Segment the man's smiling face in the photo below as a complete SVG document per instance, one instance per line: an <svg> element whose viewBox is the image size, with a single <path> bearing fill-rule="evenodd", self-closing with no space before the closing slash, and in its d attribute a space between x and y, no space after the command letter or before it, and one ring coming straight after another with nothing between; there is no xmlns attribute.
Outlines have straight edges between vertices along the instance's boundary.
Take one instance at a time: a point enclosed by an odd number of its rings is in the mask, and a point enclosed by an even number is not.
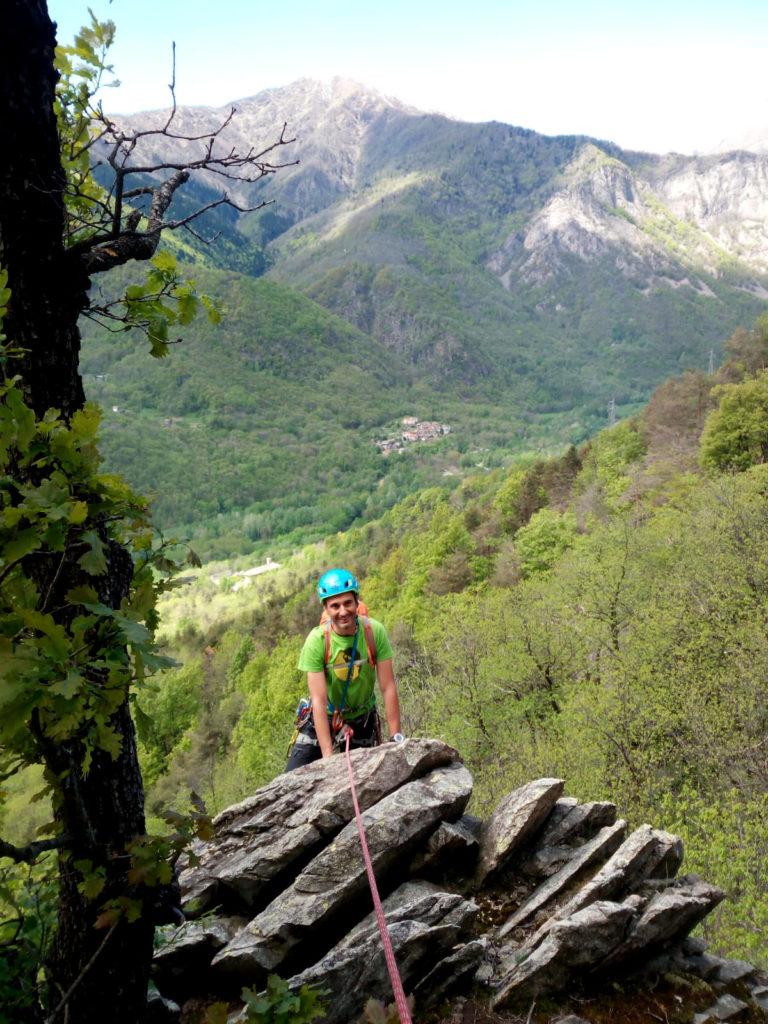
<svg viewBox="0 0 768 1024"><path fill-rule="evenodd" d="M325 600L324 604L334 630L338 635L353 635L356 630L356 626L358 599L354 591L333 596Z"/></svg>

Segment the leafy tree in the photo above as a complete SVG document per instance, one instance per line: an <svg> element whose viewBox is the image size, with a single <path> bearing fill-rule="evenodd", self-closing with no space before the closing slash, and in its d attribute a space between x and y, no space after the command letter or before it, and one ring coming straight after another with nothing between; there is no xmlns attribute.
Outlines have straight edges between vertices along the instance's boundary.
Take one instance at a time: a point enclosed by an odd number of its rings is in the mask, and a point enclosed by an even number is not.
<svg viewBox="0 0 768 1024"><path fill-rule="evenodd" d="M768 372L763 371L756 377L736 384L724 385L716 389L715 396L720 398L719 405L707 418L701 441L700 457L703 467L717 471L744 470L754 465L766 462L768 458Z"/></svg>
<svg viewBox="0 0 768 1024"><path fill-rule="evenodd" d="M202 156L175 168L135 160L146 135L122 133L92 100L109 67L104 60L115 29L94 21L55 62L55 34L44 0L13 0L6 6L0 46L0 100L7 143L0 158L0 262L5 269L0 294L5 333L0 360L0 777L31 763L43 764L55 814L49 837L20 848L0 840L0 854L31 863L45 848L58 850L58 928L48 960L50 1020L102 1021L106 1006L113 1021L135 1024L145 1004L157 892L171 881L171 858L189 834L190 823L178 822L178 834L167 841L146 837L142 784L129 705L132 688L163 663L152 649L156 597L173 565L152 535L145 502L118 479L100 474L97 445L98 411L85 405L79 365L79 314L99 314L122 329L135 324L145 331L153 356L166 355L170 326L188 323L202 298L176 274L174 259L157 251L163 231L187 225L194 216L174 220L167 215L173 197L196 168L221 164L202 140ZM89 305L90 276L132 260L153 260L144 283L128 289L120 299L96 309ZM251 151L245 156L230 154L223 164L229 176L255 180L276 168ZM89 173L92 150L107 140L112 183L101 189ZM138 189L127 187L140 166L143 179ZM175 104L165 125L155 135L171 131Z"/></svg>
<svg viewBox="0 0 768 1024"><path fill-rule="evenodd" d="M739 326L725 345L727 359L718 376L722 382L733 382L747 376L753 376L768 367L768 315L764 314L757 318L754 328L750 331Z"/></svg>
<svg viewBox="0 0 768 1024"><path fill-rule="evenodd" d="M547 495L541 481L543 464L537 463L527 469L515 469L496 493L494 504L501 515L503 524L508 531L514 533L518 528L526 523L535 512L547 503Z"/></svg>
<svg viewBox="0 0 768 1024"><path fill-rule="evenodd" d="M573 513L561 513L544 507L534 514L526 525L520 528L515 535L515 546L520 562L521 574L526 577L549 570L566 550L572 546L576 538L576 521Z"/></svg>

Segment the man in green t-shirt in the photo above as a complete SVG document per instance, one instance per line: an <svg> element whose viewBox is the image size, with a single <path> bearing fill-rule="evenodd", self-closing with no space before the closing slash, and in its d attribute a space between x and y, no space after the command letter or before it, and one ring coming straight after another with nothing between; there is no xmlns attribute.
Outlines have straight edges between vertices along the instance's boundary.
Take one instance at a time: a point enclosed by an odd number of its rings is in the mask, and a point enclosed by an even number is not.
<svg viewBox="0 0 768 1024"><path fill-rule="evenodd" d="M310 632L304 644L298 664L299 670L307 673L310 701L300 704L296 736L289 755L286 772L332 754L334 741L342 737L347 726L352 729L351 747L371 747L381 743L381 733L376 706L375 684L377 679L382 696L390 739L401 743L399 700L392 664L392 649L384 625L362 614L358 595L359 586L353 574L343 569L333 569L323 575L318 582L318 595L324 607L324 621Z"/></svg>

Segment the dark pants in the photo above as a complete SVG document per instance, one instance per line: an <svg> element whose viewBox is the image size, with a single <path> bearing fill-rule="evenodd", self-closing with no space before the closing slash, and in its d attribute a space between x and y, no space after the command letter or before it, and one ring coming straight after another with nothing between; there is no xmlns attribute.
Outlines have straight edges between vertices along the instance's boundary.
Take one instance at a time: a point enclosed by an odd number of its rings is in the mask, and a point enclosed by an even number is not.
<svg viewBox="0 0 768 1024"><path fill-rule="evenodd" d="M300 728L298 737L291 748L285 770L287 772L320 759L322 754L311 714L307 721ZM381 738L378 715L375 709L366 714L347 723L353 728L353 736L350 743L350 749L376 746L381 742ZM331 720L329 715L329 729Z"/></svg>

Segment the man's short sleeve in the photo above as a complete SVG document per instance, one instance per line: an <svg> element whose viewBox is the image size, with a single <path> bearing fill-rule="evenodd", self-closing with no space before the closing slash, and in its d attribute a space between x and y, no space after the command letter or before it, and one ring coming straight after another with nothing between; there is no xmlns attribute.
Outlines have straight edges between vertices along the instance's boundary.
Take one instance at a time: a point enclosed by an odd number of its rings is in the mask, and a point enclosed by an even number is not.
<svg viewBox="0 0 768 1024"><path fill-rule="evenodd" d="M393 650L385 627L378 621L372 619L372 625L376 647L376 656L377 662L384 661L393 658Z"/></svg>
<svg viewBox="0 0 768 1024"><path fill-rule="evenodd" d="M323 631L317 626L308 635L303 646L298 663L298 670L304 672L324 672L325 644Z"/></svg>

